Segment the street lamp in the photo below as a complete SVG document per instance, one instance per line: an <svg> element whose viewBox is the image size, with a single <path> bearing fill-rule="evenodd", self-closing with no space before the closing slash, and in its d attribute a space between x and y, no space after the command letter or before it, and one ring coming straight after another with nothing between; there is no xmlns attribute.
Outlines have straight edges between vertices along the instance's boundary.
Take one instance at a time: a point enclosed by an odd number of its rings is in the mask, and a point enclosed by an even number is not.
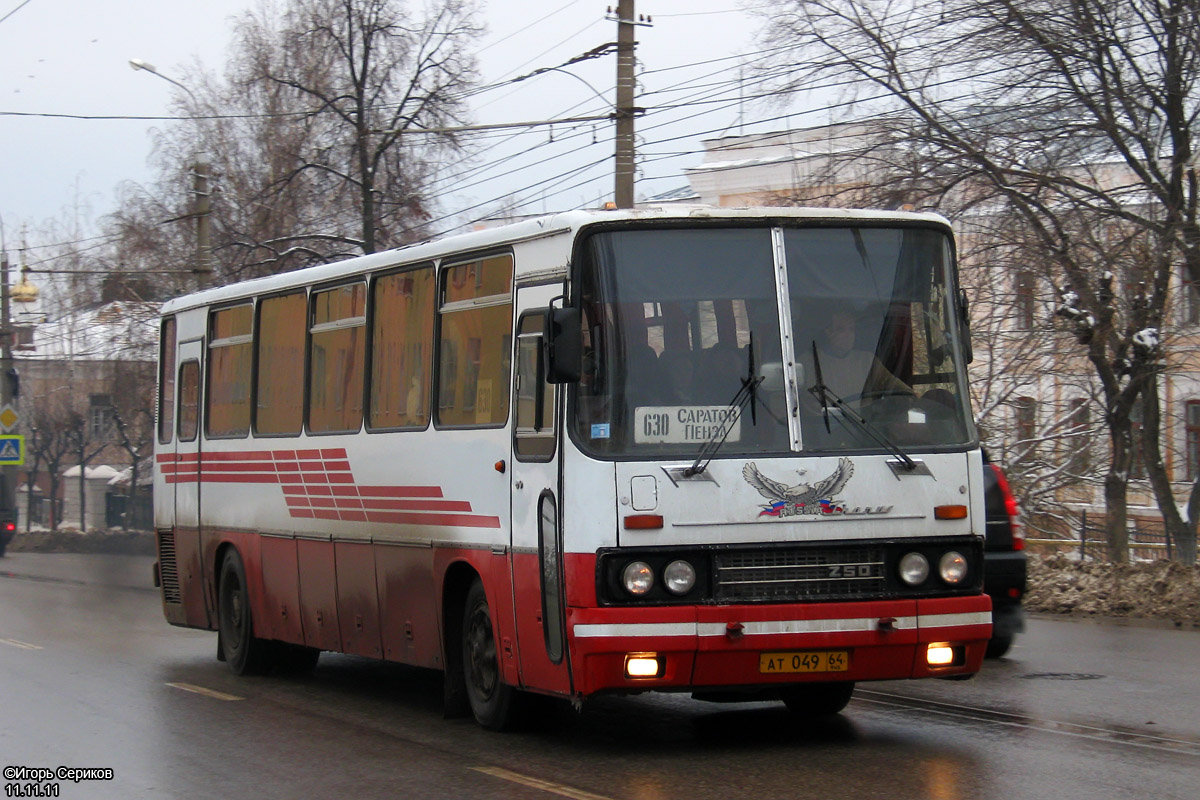
<svg viewBox="0 0 1200 800"><path fill-rule="evenodd" d="M197 255L195 272L197 279L197 288L204 288L212 273L211 256L211 196L209 186L209 166L204 156L198 156L192 168L194 184L193 192L196 196L196 203L194 215L197 221ZM136 58L127 61L134 71L146 71L180 88L187 93L198 112L201 104L196 95L184 84L162 73L152 64L142 59Z"/></svg>
<svg viewBox="0 0 1200 800"><path fill-rule="evenodd" d="M192 91L185 85L174 79L162 73L152 64L141 59L135 58L129 60L129 64L132 69L136 71L146 71L183 89L191 98L196 105L199 106L199 101Z"/></svg>

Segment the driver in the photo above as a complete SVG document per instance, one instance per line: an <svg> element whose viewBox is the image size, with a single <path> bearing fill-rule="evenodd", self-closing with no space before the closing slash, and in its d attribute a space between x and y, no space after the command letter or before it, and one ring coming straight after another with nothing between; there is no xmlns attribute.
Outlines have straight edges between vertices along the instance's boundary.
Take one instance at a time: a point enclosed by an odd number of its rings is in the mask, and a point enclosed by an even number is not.
<svg viewBox="0 0 1200 800"><path fill-rule="evenodd" d="M856 322L853 314L844 310L829 311L817 340L817 347L824 384L844 401L854 404L865 395L869 397L874 393L896 393L913 395L912 389L888 370L873 353L856 347ZM815 369L810 373L809 383L815 383L816 374Z"/></svg>

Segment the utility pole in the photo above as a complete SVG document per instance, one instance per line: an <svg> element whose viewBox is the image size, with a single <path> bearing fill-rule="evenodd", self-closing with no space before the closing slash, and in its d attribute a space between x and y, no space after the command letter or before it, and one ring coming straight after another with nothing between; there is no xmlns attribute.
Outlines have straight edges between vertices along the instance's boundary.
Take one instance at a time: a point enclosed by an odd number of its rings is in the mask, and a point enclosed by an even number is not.
<svg viewBox="0 0 1200 800"><path fill-rule="evenodd" d="M635 154L634 119L640 109L634 107L636 54L635 25L651 25L651 18L635 19L635 0L619 0L616 18L618 24L615 116L616 120L614 192L615 206L620 209L634 208Z"/></svg>
<svg viewBox="0 0 1200 800"><path fill-rule="evenodd" d="M207 288L211 280L212 272L211 195L209 181L209 163L206 157L200 155L192 166L195 200L194 211L197 221L197 249L195 270L197 289Z"/></svg>

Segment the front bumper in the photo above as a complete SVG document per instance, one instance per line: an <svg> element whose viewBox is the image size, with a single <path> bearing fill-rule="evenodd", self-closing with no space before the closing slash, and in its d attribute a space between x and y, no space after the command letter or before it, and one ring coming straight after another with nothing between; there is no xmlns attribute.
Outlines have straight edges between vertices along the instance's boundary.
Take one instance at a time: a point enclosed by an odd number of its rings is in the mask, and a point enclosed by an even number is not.
<svg viewBox="0 0 1200 800"><path fill-rule="evenodd" d="M568 613L575 690L582 696L604 691L680 691L713 688L770 687L811 681L863 681L973 674L979 670L992 631L990 598L986 594L963 597L807 604L702 606L645 608L569 608ZM833 672L766 674L760 671L760 655L765 652L825 651L847 651L848 670ZM632 653L653 653L663 661L662 675L651 678L630 678L625 675L625 658ZM950 667L929 667L924 656L927 644L946 642L962 648L962 658Z"/></svg>

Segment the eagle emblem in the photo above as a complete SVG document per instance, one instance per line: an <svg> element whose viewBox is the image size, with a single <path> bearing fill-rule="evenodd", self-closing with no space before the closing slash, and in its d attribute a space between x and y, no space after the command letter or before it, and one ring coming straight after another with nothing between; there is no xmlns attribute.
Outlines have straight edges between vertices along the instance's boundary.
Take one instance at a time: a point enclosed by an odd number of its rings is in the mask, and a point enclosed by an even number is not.
<svg viewBox="0 0 1200 800"><path fill-rule="evenodd" d="M811 484L801 483L790 486L763 475L753 462L747 463L742 472L743 478L770 502L758 516L775 516L816 515L834 513L843 510L841 505L834 502L833 498L843 490L854 472L853 462L848 458L843 457L832 474Z"/></svg>

